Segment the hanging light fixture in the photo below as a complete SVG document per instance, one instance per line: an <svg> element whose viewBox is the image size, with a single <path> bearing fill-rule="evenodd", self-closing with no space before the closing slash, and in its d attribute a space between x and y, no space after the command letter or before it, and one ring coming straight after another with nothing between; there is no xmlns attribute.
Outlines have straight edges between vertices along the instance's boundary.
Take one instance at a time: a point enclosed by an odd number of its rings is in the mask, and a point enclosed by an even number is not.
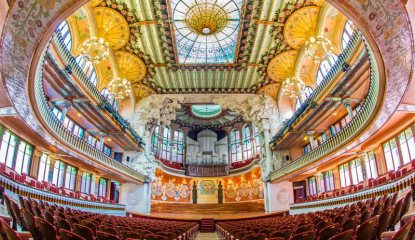
<svg viewBox="0 0 415 240"><path fill-rule="evenodd" d="M85 56L89 62L98 63L101 61L105 59L109 56L109 45L103 38L99 38L93 37L84 42L82 45L81 50L81 54Z"/></svg>
<svg viewBox="0 0 415 240"><path fill-rule="evenodd" d="M334 50L332 42L328 39L320 36L317 37L311 36L309 40L305 42L305 54L316 62L318 63L324 60L327 56L332 55Z"/></svg>
<svg viewBox="0 0 415 240"><path fill-rule="evenodd" d="M108 85L108 90L114 95L117 100L122 100L125 98L130 95L132 88L131 86L131 82L126 79L115 77Z"/></svg>
<svg viewBox="0 0 415 240"><path fill-rule="evenodd" d="M282 84L282 90L284 94L284 95L288 96L293 99L295 99L304 91L305 87L305 86L304 82L300 79L296 77L291 77L285 79Z"/></svg>

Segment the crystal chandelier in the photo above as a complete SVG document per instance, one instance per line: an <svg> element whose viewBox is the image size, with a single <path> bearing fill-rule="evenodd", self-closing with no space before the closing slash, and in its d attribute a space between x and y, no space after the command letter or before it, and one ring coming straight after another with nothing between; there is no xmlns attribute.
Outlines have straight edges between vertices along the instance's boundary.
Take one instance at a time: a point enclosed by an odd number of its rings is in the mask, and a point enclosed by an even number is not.
<svg viewBox="0 0 415 240"><path fill-rule="evenodd" d="M124 79L117 77L118 78L114 78L108 85L108 90L114 95L117 100L122 100L128 96L130 95L132 89L131 84L131 82L126 79Z"/></svg>
<svg viewBox="0 0 415 240"><path fill-rule="evenodd" d="M284 94L284 95L288 96L293 99L295 99L304 91L305 87L305 86L304 82L300 79L296 77L292 77L284 80L282 84L282 90Z"/></svg>
<svg viewBox="0 0 415 240"><path fill-rule="evenodd" d="M319 36L317 37L311 36L309 40L305 42L305 54L316 62L320 62L324 60L327 56L332 55L334 50L333 46L330 40L326 38Z"/></svg>
<svg viewBox="0 0 415 240"><path fill-rule="evenodd" d="M81 50L81 54L85 56L90 62L97 63L107 58L109 54L109 45L103 38L99 38L93 37L84 42L82 45Z"/></svg>

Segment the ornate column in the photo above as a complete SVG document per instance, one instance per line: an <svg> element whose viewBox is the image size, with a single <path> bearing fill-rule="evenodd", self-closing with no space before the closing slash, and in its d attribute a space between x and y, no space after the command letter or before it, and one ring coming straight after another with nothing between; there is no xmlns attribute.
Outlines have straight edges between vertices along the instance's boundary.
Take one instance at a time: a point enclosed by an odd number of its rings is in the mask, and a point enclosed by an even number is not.
<svg viewBox="0 0 415 240"><path fill-rule="evenodd" d="M308 130L307 135L309 139L311 150L312 150L316 147L315 144L314 136L312 135L314 135L314 131L309 131Z"/></svg>
<svg viewBox="0 0 415 240"><path fill-rule="evenodd" d="M55 101L54 104L56 106L62 106L61 113L62 111L62 114L60 118L60 121L63 122L66 117L68 111L72 104L69 100L61 100L59 101Z"/></svg>
<svg viewBox="0 0 415 240"><path fill-rule="evenodd" d="M367 157L367 153L365 152L358 152L357 155L360 160L361 164L363 179L363 183L365 188L368 184L368 178L366 165Z"/></svg>
<svg viewBox="0 0 415 240"><path fill-rule="evenodd" d="M102 151L103 151L104 147L106 134L102 132L100 132L99 135L100 135L99 144L99 150Z"/></svg>
<svg viewBox="0 0 415 240"><path fill-rule="evenodd" d="M352 119L353 117L353 111L350 104L350 100L348 99L343 99L342 102L346 109L348 113L349 118Z"/></svg>
<svg viewBox="0 0 415 240"><path fill-rule="evenodd" d="M78 168L76 176L75 191L75 192L79 192L81 191L82 177L82 176L85 171L84 169L80 168Z"/></svg>
<svg viewBox="0 0 415 240"><path fill-rule="evenodd" d="M106 191L105 198L108 199L110 199L111 191L111 183L113 182L109 179L107 180Z"/></svg>
<svg viewBox="0 0 415 240"><path fill-rule="evenodd" d="M337 167L332 170L333 174L334 181L335 187L335 189L339 189L341 188L341 184L339 171Z"/></svg>
<svg viewBox="0 0 415 240"><path fill-rule="evenodd" d="M30 170L29 175L33 178L37 179L38 178L38 174L40 162L40 159L42 155L42 152L37 149L37 147L36 146L33 152L33 156L32 157Z"/></svg>

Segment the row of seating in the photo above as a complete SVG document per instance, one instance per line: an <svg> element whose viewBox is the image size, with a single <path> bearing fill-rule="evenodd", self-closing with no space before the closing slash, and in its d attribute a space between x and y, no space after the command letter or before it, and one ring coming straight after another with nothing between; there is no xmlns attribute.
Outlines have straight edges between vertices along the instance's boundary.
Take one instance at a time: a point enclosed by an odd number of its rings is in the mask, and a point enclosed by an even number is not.
<svg viewBox="0 0 415 240"><path fill-rule="evenodd" d="M400 220L409 210L412 200L412 189L405 196L398 200L398 193L370 199L342 207L318 212L280 217L273 217L258 219L224 222L217 224L217 230L221 235L223 239L230 240L262 240L264 239L281 240L372 240L381 239L381 234L389 230L393 230Z"/></svg>
<svg viewBox="0 0 415 240"><path fill-rule="evenodd" d="M45 202L29 199L19 196L19 203L14 202L8 196L4 196L4 201L9 214L13 220L13 224L10 229L2 222L2 227L0 233L3 239L13 240L20 239L17 233L10 230L20 227L24 230L30 232L34 240L128 240L140 239L153 240L183 240L187 239L195 234L198 228L197 222L190 222L167 220L159 220L143 218L134 218L113 216L76 210L66 207L66 208Z"/></svg>
<svg viewBox="0 0 415 240"><path fill-rule="evenodd" d="M34 188L63 196L77 199L81 199L94 202L100 202L104 203L115 204L114 201L104 197L96 196L93 194L86 194L79 191L74 191L60 187L55 186L55 185L45 181L39 181L36 179L32 178L25 173L19 174L6 166L4 163L0 163L0 174L17 183L24 184L32 188Z"/></svg>
<svg viewBox="0 0 415 240"><path fill-rule="evenodd" d="M390 171L374 179L372 178L368 179L367 182L368 183L366 189L363 183L358 184L345 187L328 192L321 193L316 195L311 195L304 199L296 199L296 203L308 202L313 201L327 199L333 197L344 196L344 195L353 193L370 188L376 187L390 182L395 181L406 176L415 171L415 160L412 160L411 162L405 165L401 166L395 171Z"/></svg>

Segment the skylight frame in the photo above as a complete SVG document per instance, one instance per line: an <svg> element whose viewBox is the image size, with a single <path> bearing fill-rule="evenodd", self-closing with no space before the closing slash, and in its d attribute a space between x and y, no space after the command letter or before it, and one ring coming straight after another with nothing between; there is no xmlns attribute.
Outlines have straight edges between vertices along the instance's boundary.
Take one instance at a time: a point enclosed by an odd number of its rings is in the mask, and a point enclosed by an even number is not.
<svg viewBox="0 0 415 240"><path fill-rule="evenodd" d="M174 14L175 8L179 3L183 3L183 0L168 0L167 3L169 14L171 17L170 29L174 50L175 65L184 66L201 66L205 65L214 66L236 66L239 53L239 48L242 32L244 28L242 23L246 9L246 0L218 0L214 1L206 0L191 0L193 4L197 3L216 2L225 2L225 4L231 4L236 5L238 14L237 13L238 18L233 19L229 18L234 31L231 32L232 40L229 44L234 44L231 48L218 46L222 48L220 49L225 49L225 51L222 50L223 56L222 60L216 60L210 62L208 58L204 58L206 61L187 61L187 58L184 62L180 57L180 50L177 43L182 40L177 37L181 36L177 29L182 30L185 26L184 19L180 21ZM178 28L175 23L182 23L182 26ZM232 52L227 51L226 49L232 49ZM222 61L224 58L227 61ZM187 41L194 41L191 39ZM183 18L185 15L183 13ZM235 25L237 26L235 30Z"/></svg>

